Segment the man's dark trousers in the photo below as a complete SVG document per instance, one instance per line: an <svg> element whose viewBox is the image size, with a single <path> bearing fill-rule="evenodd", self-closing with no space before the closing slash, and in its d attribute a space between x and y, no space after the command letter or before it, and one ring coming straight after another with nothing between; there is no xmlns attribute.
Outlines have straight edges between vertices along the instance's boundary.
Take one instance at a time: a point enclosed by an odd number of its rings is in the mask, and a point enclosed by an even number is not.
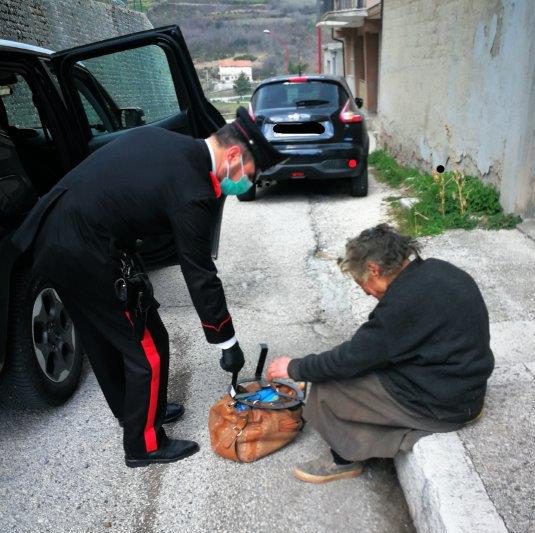
<svg viewBox="0 0 535 533"><path fill-rule="evenodd" d="M166 437L162 425L166 410L169 357L169 337L154 304L148 311L145 333L141 341L135 340L131 321L115 292L114 283L121 276L118 262L114 259L93 252L90 247L85 249L69 248L55 245L44 249L36 248L36 267L53 285L66 307L75 325L77 338L87 355L100 386L115 417L124 421L124 447L127 454L135 456L157 450ZM47 223L38 240L46 243Z"/></svg>

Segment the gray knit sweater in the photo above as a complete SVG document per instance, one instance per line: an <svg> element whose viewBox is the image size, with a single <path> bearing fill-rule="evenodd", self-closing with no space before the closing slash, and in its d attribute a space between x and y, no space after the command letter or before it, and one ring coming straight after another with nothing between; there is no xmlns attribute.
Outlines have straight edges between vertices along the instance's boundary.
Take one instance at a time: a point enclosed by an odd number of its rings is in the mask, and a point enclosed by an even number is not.
<svg viewBox="0 0 535 533"><path fill-rule="evenodd" d="M410 263L394 280L365 323L361 325L352 338L330 350L292 360L289 366L290 378L316 383L324 381L354 378L375 371L384 387L402 404L426 416L450 421L463 422L474 418L481 410L486 390L486 382L494 367L494 358L490 346L488 313L481 294L474 280L464 271L447 262L436 259L417 260Z"/></svg>

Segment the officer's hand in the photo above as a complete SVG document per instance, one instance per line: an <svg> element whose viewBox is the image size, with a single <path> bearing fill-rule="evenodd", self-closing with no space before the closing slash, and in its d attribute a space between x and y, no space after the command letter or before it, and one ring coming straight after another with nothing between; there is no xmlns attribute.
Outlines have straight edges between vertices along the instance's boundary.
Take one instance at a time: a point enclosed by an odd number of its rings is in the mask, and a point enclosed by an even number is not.
<svg viewBox="0 0 535 533"><path fill-rule="evenodd" d="M220 365L222 369L228 372L239 372L244 365L244 355L240 347L238 341L230 348L222 350L222 356L220 360Z"/></svg>

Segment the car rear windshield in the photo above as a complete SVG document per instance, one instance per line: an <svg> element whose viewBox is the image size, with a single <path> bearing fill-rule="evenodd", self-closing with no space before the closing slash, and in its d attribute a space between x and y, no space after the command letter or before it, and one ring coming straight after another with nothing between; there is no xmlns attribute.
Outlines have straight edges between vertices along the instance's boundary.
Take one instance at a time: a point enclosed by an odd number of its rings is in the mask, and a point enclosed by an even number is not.
<svg viewBox="0 0 535 533"><path fill-rule="evenodd" d="M257 111L275 108L291 108L314 107L338 107L342 106L347 102L348 96L346 92L341 86L336 83L320 81L309 81L307 82L287 82L273 83L260 87L253 97L252 102L253 109Z"/></svg>

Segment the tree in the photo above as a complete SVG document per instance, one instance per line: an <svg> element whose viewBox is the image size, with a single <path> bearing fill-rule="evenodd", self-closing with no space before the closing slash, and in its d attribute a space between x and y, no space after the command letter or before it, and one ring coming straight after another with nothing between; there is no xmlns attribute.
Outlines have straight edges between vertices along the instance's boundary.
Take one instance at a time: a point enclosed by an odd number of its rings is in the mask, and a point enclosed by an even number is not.
<svg viewBox="0 0 535 533"><path fill-rule="evenodd" d="M232 59L237 60L249 60L253 62L257 60L257 56L250 54L243 54L241 55L236 56Z"/></svg>
<svg viewBox="0 0 535 533"><path fill-rule="evenodd" d="M233 85L234 90L237 95L240 96L246 95L251 93L252 88L251 83L249 79L244 72L241 72L237 80Z"/></svg>
<svg viewBox="0 0 535 533"><path fill-rule="evenodd" d="M253 79L262 79L273 76L277 73L283 74L283 61L281 55L275 55L271 54L261 63L259 69L253 69Z"/></svg>
<svg viewBox="0 0 535 533"><path fill-rule="evenodd" d="M307 71L309 64L305 63L299 61L295 63L291 61L289 61L288 68L289 73L292 74L298 74L300 75Z"/></svg>

